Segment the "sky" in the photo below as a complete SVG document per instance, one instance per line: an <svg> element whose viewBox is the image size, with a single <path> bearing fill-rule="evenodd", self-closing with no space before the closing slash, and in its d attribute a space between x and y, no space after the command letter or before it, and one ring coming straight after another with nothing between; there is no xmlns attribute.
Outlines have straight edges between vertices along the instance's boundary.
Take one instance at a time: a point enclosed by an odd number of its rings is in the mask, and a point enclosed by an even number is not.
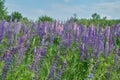
<svg viewBox="0 0 120 80"><path fill-rule="evenodd" d="M19 11L17 12L23 13L21 14L25 17L28 17L29 19L36 20L38 19L38 17L46 15L58 20L66 20L70 18L75 13L76 13L78 18L91 18L91 15L96 12L96 13L100 14L101 17L107 16L108 19L120 19L120 0L5 0L5 5L7 8L8 13L10 14L14 11Z"/></svg>

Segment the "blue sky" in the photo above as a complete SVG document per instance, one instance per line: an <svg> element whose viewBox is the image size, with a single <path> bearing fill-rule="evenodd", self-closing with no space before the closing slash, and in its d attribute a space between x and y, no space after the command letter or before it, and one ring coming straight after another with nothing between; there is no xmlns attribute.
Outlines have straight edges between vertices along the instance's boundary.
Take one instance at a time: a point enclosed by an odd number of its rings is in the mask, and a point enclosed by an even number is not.
<svg viewBox="0 0 120 80"><path fill-rule="evenodd" d="M96 12L102 16L100 17L107 16L109 20L110 19L112 18L115 19L120 19L120 0L6 0L5 5L8 9L9 14L11 14L11 12L15 11L19 11L24 17L28 17L30 19L37 20L39 16L46 15L58 20L65 20L71 17L75 13L77 14L78 18L90 18L92 13Z"/></svg>

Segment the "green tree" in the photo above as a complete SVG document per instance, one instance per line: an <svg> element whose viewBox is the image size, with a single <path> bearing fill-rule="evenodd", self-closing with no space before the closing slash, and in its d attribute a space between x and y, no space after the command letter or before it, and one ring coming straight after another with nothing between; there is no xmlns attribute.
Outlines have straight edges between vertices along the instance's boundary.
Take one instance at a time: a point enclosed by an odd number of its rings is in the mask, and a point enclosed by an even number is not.
<svg viewBox="0 0 120 80"><path fill-rule="evenodd" d="M103 20L106 20L107 19L106 15L104 18L103 16Z"/></svg>
<svg viewBox="0 0 120 80"><path fill-rule="evenodd" d="M100 15L96 13L95 13L91 15L92 18L91 23L96 26L99 26L100 24Z"/></svg>
<svg viewBox="0 0 120 80"><path fill-rule="evenodd" d="M20 13L16 11L14 11L14 13L13 11L11 15L12 17L12 21L14 21L16 19L19 21L23 18L21 13Z"/></svg>
<svg viewBox="0 0 120 80"><path fill-rule="evenodd" d="M39 17L38 21L41 22L47 21L48 22L53 22L53 18L52 18L48 16L43 16Z"/></svg>
<svg viewBox="0 0 120 80"><path fill-rule="evenodd" d="M77 18L77 14L75 12L73 15L74 18Z"/></svg>
<svg viewBox="0 0 120 80"><path fill-rule="evenodd" d="M78 22L77 14L75 13L73 14L74 22Z"/></svg>
<svg viewBox="0 0 120 80"><path fill-rule="evenodd" d="M100 15L96 13L94 13L93 15L92 13L92 18L95 20L100 20Z"/></svg>
<svg viewBox="0 0 120 80"><path fill-rule="evenodd" d="M5 10L7 10L4 5L5 1L6 0L0 0L0 19L1 21L4 17L5 19L7 15L7 11Z"/></svg>

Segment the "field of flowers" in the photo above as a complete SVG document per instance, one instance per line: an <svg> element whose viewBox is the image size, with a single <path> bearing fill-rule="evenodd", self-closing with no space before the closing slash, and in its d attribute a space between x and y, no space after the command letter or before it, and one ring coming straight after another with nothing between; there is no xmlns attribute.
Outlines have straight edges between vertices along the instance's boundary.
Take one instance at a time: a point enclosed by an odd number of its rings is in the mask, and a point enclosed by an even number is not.
<svg viewBox="0 0 120 80"><path fill-rule="evenodd" d="M3 20L3 21L0 22L0 80L120 80L120 25L107 26L104 28L101 26L96 26L90 25L92 26L79 25L72 20L69 22L65 22L61 23L57 21L52 22L54 23L46 22L21 22L13 21L7 22Z"/></svg>

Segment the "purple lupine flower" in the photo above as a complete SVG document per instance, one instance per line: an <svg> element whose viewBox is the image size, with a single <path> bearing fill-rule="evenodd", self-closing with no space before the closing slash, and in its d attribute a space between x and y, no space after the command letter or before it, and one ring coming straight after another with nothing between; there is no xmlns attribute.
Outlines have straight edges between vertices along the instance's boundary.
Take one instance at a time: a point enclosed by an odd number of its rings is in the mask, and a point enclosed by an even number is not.
<svg viewBox="0 0 120 80"><path fill-rule="evenodd" d="M20 31L22 24L19 22L17 22L17 18L13 24L13 42L15 43L17 39L17 35Z"/></svg>
<svg viewBox="0 0 120 80"><path fill-rule="evenodd" d="M12 48L10 51L6 52L5 51L4 59L5 63L2 73L2 80L6 80L6 79L8 72L9 69L11 65L12 61L14 57L14 55L16 51L16 49Z"/></svg>
<svg viewBox="0 0 120 80"><path fill-rule="evenodd" d="M68 23L66 23L64 24L63 33L69 32L67 31L70 31L70 27L69 27Z"/></svg>
<svg viewBox="0 0 120 80"><path fill-rule="evenodd" d="M52 32L53 30L53 33L56 33L56 29L59 24L55 19L54 25L53 28Z"/></svg>
<svg viewBox="0 0 120 80"><path fill-rule="evenodd" d="M113 25L110 29L111 34L115 35L114 34L115 29Z"/></svg>
<svg viewBox="0 0 120 80"><path fill-rule="evenodd" d="M30 28L27 28L25 31L26 38L28 39L30 36Z"/></svg>
<svg viewBox="0 0 120 80"><path fill-rule="evenodd" d="M22 46L23 46L23 45L26 40L27 39L25 35L24 35L20 37L17 43L17 45Z"/></svg>
<svg viewBox="0 0 120 80"><path fill-rule="evenodd" d="M33 31L31 32L36 31L36 24L34 23L33 22L30 28L30 31Z"/></svg>
<svg viewBox="0 0 120 80"><path fill-rule="evenodd" d="M40 59L38 65L39 71L41 69L44 62L44 58L46 54L46 50L44 48L41 54Z"/></svg>
<svg viewBox="0 0 120 80"><path fill-rule="evenodd" d="M118 32L119 28L119 26L117 25L114 26L115 30L115 34Z"/></svg>
<svg viewBox="0 0 120 80"><path fill-rule="evenodd" d="M85 45L88 41L88 35L87 31L84 31L82 37L82 43L85 43Z"/></svg>
<svg viewBox="0 0 120 80"><path fill-rule="evenodd" d="M120 32L117 32L116 35L118 37L120 37Z"/></svg>
<svg viewBox="0 0 120 80"><path fill-rule="evenodd" d="M34 57L34 61L31 67L31 71L32 69L35 75L32 79L33 80L38 80L39 78L39 74L42 63L41 65L40 60L41 56L42 58L41 52L42 54L42 50L39 48L40 49L36 49L38 50L35 52L39 54L37 55ZM41 53L39 53L39 52L40 52ZM40 66L39 67L39 65L40 65Z"/></svg>
<svg viewBox="0 0 120 80"><path fill-rule="evenodd" d="M59 57L59 53L55 56L54 63L53 62L52 66L50 70L50 72L48 76L48 80L49 80L54 77L54 74L56 70L56 68L58 64Z"/></svg>
<svg viewBox="0 0 120 80"><path fill-rule="evenodd" d="M98 47L99 52L104 51L104 42L101 40L99 40Z"/></svg>
<svg viewBox="0 0 120 80"><path fill-rule="evenodd" d="M110 32L110 28L111 27L107 26L105 31L105 35L108 41L109 41Z"/></svg>
<svg viewBox="0 0 120 80"><path fill-rule="evenodd" d="M105 58L107 58L109 51L109 42L107 40L105 47L105 55L104 53Z"/></svg>
<svg viewBox="0 0 120 80"><path fill-rule="evenodd" d="M95 52L95 58L98 58L101 52L101 51L104 51L104 42L101 39L98 39L97 43L96 43L96 47L97 49L94 49ZM100 38L100 37L99 37ZM97 50L97 51L96 51Z"/></svg>
<svg viewBox="0 0 120 80"><path fill-rule="evenodd" d="M89 38L89 43L92 49L94 49L95 45L96 45L96 41L98 36L96 35L95 28L93 25L90 30L92 31L88 33L90 33Z"/></svg>
<svg viewBox="0 0 120 80"><path fill-rule="evenodd" d="M21 22L15 22L14 27L14 31L17 35L19 33L22 26Z"/></svg>
<svg viewBox="0 0 120 80"><path fill-rule="evenodd" d="M79 34L80 36L79 32L79 28L77 26L75 33L75 42L79 41Z"/></svg>
<svg viewBox="0 0 120 80"><path fill-rule="evenodd" d="M37 31L38 36L39 34L40 40L41 42L43 38L43 37L45 34L43 27L42 28L40 24L38 24Z"/></svg>
<svg viewBox="0 0 120 80"><path fill-rule="evenodd" d="M109 44L110 52L111 52L114 46L114 43L112 37L113 37L111 33L109 39Z"/></svg>
<svg viewBox="0 0 120 80"><path fill-rule="evenodd" d="M46 55L46 50L42 49L43 48L38 48L37 50L36 47L34 52L35 52L34 56L35 54L33 65L32 63L31 70L34 70L32 71L36 74L35 75L32 79L33 80L38 80L39 78L39 74L40 70L42 67L44 61L45 53Z"/></svg>
<svg viewBox="0 0 120 80"><path fill-rule="evenodd" d="M95 26L92 26L91 29L91 38L95 36L96 30L95 31Z"/></svg>
<svg viewBox="0 0 120 80"><path fill-rule="evenodd" d="M61 68L56 75L57 76L53 79L55 80L60 80L60 79L62 75L65 70L67 63L67 61L65 59L64 61Z"/></svg>
<svg viewBox="0 0 120 80"><path fill-rule="evenodd" d="M31 70L33 70L33 71L37 69L37 65L40 57L42 53L42 49L40 48L36 49L35 47L34 52L34 62L32 63Z"/></svg>
<svg viewBox="0 0 120 80"><path fill-rule="evenodd" d="M5 80L7 76L8 72L9 69L12 62L13 57L11 56L10 55L6 62L3 69L2 76L2 80Z"/></svg>
<svg viewBox="0 0 120 80"><path fill-rule="evenodd" d="M8 31L8 43L9 47L13 42L13 38L12 40L13 36L13 33L12 28L11 30L9 26Z"/></svg>
<svg viewBox="0 0 120 80"><path fill-rule="evenodd" d="M99 54L97 50L96 50L94 51L93 52L95 60L96 59L98 58Z"/></svg>
<svg viewBox="0 0 120 80"><path fill-rule="evenodd" d="M21 62L23 58L25 51L28 50L28 49L30 46L29 42L26 46L27 47L22 46L24 47L20 47L20 49L18 51L17 59L16 63L17 67Z"/></svg>
<svg viewBox="0 0 120 80"><path fill-rule="evenodd" d="M0 22L0 44L5 35L5 31L4 20L1 24Z"/></svg>
<svg viewBox="0 0 120 80"><path fill-rule="evenodd" d="M71 38L71 34L69 33L65 33L64 35L63 33L62 40L62 41L65 47L68 48L70 47L72 42Z"/></svg>
<svg viewBox="0 0 120 80"><path fill-rule="evenodd" d="M92 32L91 27L89 27L88 30L88 35L90 38L91 34L91 30Z"/></svg>
<svg viewBox="0 0 120 80"><path fill-rule="evenodd" d="M83 42L81 46L80 56L80 60L83 61L85 52L85 44Z"/></svg>
<svg viewBox="0 0 120 80"><path fill-rule="evenodd" d="M90 80L93 79L94 75L93 73L92 73L88 75L88 79Z"/></svg>
<svg viewBox="0 0 120 80"><path fill-rule="evenodd" d="M77 23L74 23L74 30L73 28L74 34L73 33L74 38L75 43L76 42L78 33L77 27Z"/></svg>
<svg viewBox="0 0 120 80"><path fill-rule="evenodd" d="M71 33L68 33L67 36L67 40L66 40L68 43L68 47L70 47L72 43L71 38Z"/></svg>

